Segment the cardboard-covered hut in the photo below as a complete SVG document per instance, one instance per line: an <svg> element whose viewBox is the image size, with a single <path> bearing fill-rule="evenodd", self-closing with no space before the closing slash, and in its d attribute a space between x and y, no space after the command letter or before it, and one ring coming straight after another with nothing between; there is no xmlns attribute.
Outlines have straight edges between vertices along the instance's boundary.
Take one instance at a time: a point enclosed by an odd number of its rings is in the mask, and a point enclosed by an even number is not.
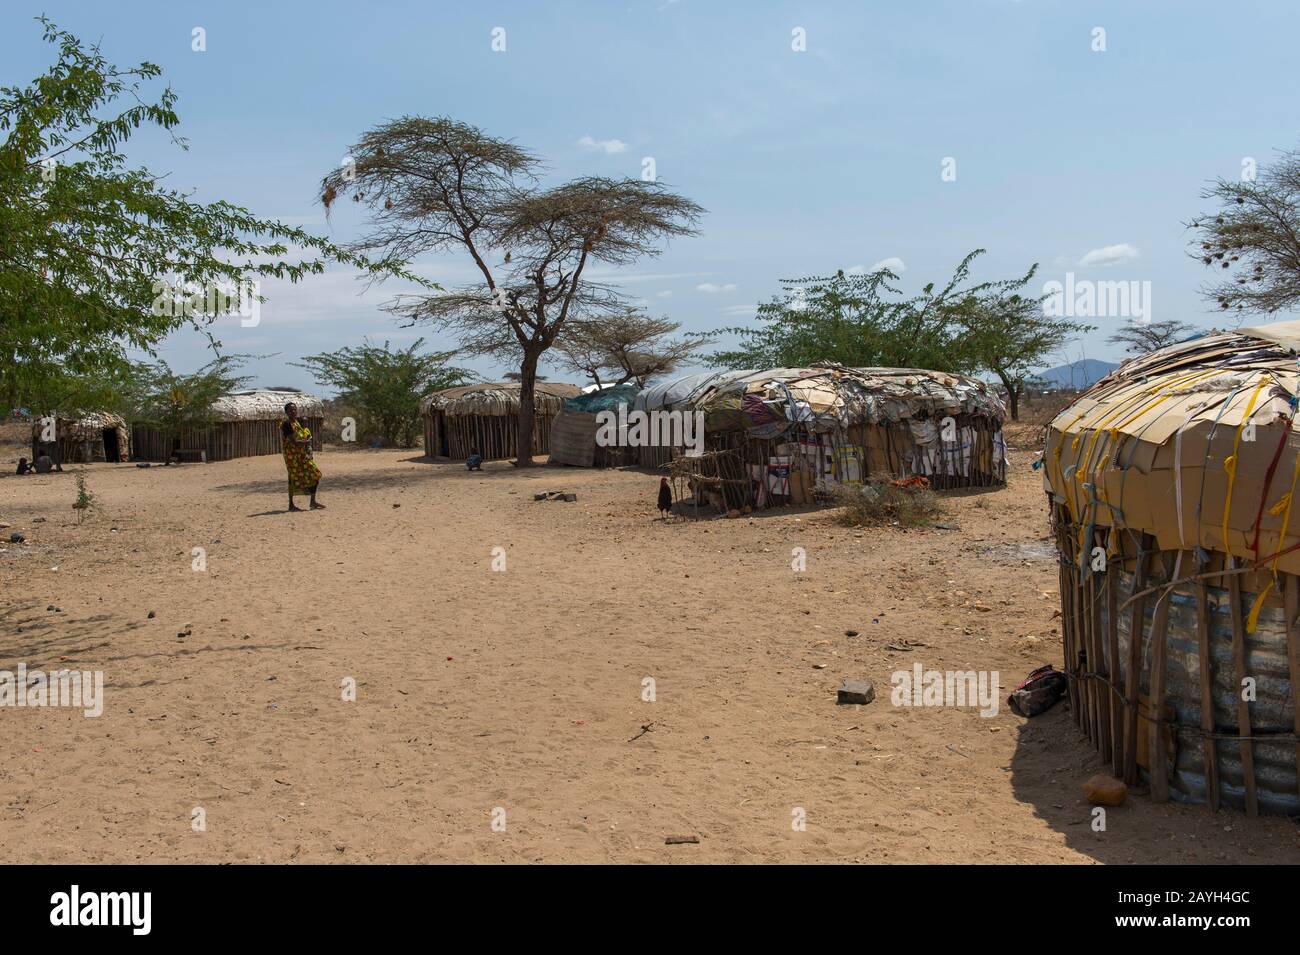
<svg viewBox="0 0 1300 955"><path fill-rule="evenodd" d="M324 419L324 405L320 399L293 389L246 389L221 396L212 404L213 424L206 428L185 430L169 439L158 427L137 423L133 428L132 439L135 457L149 461L165 461L177 456L189 460L217 461L240 457L281 453L285 403L297 404L299 416L311 431L313 448L319 451Z"/></svg>
<svg viewBox="0 0 1300 955"><path fill-rule="evenodd" d="M126 422L119 414L103 411L91 411L41 417L33 419L31 445L34 460L44 450L58 463L122 462L129 460L131 449L131 436ZM51 423L53 427L54 441L44 441Z"/></svg>
<svg viewBox="0 0 1300 955"><path fill-rule="evenodd" d="M782 368L724 375L697 388L673 410L703 414L704 454L675 456L670 466L676 477L723 509L807 504L831 487L922 476L935 488L998 486L1005 483L1006 451L1002 430L1005 413L1001 400L985 383L967 376L916 369L824 367Z"/></svg>
<svg viewBox="0 0 1300 955"><path fill-rule="evenodd" d="M426 456L465 460L474 449L488 460L517 458L517 434L520 405L520 385L512 381L467 385L435 392L421 402ZM535 384L534 405L533 455L548 454L552 419L559 414L564 401L580 394L578 387L569 384L540 381Z"/></svg>
<svg viewBox="0 0 1300 955"><path fill-rule="evenodd" d="M638 393L636 386L626 384L596 390L568 399L551 424L549 463L576 466L604 468L636 463L636 449L627 445L623 428L605 428L605 435L614 437L612 441L601 441L600 413L609 412L617 418L621 410L624 421Z"/></svg>
<svg viewBox="0 0 1300 955"><path fill-rule="evenodd" d="M1106 762L1128 782L1146 781L1153 800L1230 805L1250 812L1300 814L1300 587L1300 507L1294 506L1300 474L1300 438L1296 423L1300 322L1288 322L1201 337L1128 361L1085 392L1050 424L1042 463L1060 557L1065 666L1073 717Z"/></svg>

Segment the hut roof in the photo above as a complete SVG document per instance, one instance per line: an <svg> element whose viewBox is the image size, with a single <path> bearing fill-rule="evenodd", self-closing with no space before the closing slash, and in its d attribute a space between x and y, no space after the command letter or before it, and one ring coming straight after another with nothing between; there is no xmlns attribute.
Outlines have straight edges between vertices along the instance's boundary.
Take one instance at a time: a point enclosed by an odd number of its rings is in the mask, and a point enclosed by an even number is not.
<svg viewBox="0 0 1300 955"><path fill-rule="evenodd" d="M73 427L90 429L125 428L127 422L119 415L110 411L96 410L90 411L79 409L65 414L61 412L57 414L57 422L64 427ZM41 415L33 417L33 428L38 429L42 428Z"/></svg>
<svg viewBox="0 0 1300 955"><path fill-rule="evenodd" d="M435 392L421 401L421 412L426 415L435 410L454 415L503 416L517 414L520 406L520 384L516 382L497 382L472 384ZM563 383L538 381L535 386L535 412L542 414L558 414L567 399L578 396L581 392L577 386Z"/></svg>
<svg viewBox="0 0 1300 955"><path fill-rule="evenodd" d="M214 401L212 407L216 420L229 422L274 419L283 417L285 404L291 402L297 405L300 416L305 418L320 417L324 416L324 405L320 399L297 390L286 388L267 388L238 391L220 397Z"/></svg>
<svg viewBox="0 0 1300 955"><path fill-rule="evenodd" d="M879 368L850 368L828 364L805 368L777 368L689 377L648 389L638 398L637 407L651 409L669 404L675 407L703 411L709 430L747 429L761 436L776 435L797 421L819 432L858 422L878 423L962 413L983 415L1002 421L1006 415L1001 401L984 382L962 375L917 369Z"/></svg>
<svg viewBox="0 0 1300 955"><path fill-rule="evenodd" d="M1161 549L1205 548L1278 565L1277 552L1298 547L1280 558L1281 570L1300 573L1300 545L1291 527L1292 497L1300 477L1300 439L1296 439L1296 398L1299 384L1300 322L1286 322L1200 337L1127 361L1087 390L1049 424L1044 457L1047 488L1066 505L1073 522L1127 527L1155 534Z"/></svg>

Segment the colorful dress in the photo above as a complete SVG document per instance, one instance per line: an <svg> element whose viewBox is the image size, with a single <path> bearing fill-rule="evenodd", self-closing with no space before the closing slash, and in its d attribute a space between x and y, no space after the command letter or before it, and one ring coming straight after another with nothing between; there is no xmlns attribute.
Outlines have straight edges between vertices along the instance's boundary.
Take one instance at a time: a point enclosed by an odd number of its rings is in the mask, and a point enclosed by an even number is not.
<svg viewBox="0 0 1300 955"><path fill-rule="evenodd" d="M285 422L284 433L283 452L288 473L288 490L290 495L309 493L318 485L322 473L313 460L310 444L300 444L296 441L310 441L311 431L298 420L291 422ZM294 441L290 440L290 425Z"/></svg>

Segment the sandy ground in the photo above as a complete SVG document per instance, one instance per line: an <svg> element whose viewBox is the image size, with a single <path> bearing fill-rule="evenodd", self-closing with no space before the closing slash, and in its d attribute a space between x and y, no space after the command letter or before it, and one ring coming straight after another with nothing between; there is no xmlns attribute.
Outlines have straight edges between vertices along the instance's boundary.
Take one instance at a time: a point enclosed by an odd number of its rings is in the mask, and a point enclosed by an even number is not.
<svg viewBox="0 0 1300 955"><path fill-rule="evenodd" d="M913 666L1000 671L1004 692L1041 662L1060 663L1058 600L1040 483L1021 450L1009 489L946 498L953 530L850 529L835 525L826 512L779 512L735 520L663 523L654 519L655 477L646 474L490 465L482 475L393 451L324 451L323 512L286 514L278 456L175 468L93 465L85 470L99 507L78 527L72 474L0 479L0 668L102 669L107 685L100 719L57 708L0 709L0 821L8 862L798 862L1295 862L1300 855L1297 823L1131 798L1095 833L1079 785L1101 766L1062 705L1033 721L970 709L893 707L889 674ZM879 697L869 706L836 706L835 690L845 676L875 680ZM534 492L574 490L577 503L535 503ZM792 547L806 548L806 572L791 570ZM193 571L193 547L206 548L207 570ZM698 835L699 844L664 845L668 835ZM506 572L493 571L493 547L505 548ZM347 678L357 681L356 702L341 699ZM654 678L655 701L642 700L644 678Z"/></svg>

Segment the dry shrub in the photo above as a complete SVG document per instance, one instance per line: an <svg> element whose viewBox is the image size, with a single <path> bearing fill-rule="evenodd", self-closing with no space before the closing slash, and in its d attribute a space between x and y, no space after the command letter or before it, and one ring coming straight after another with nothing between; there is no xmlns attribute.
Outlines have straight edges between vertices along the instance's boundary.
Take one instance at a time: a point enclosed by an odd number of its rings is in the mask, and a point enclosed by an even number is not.
<svg viewBox="0 0 1300 955"><path fill-rule="evenodd" d="M936 494L929 487L903 486L889 482L873 482L858 486L840 486L831 491L831 502L842 509L837 516L839 522L848 526L895 525L905 527L920 527L929 525L942 514L942 506Z"/></svg>

